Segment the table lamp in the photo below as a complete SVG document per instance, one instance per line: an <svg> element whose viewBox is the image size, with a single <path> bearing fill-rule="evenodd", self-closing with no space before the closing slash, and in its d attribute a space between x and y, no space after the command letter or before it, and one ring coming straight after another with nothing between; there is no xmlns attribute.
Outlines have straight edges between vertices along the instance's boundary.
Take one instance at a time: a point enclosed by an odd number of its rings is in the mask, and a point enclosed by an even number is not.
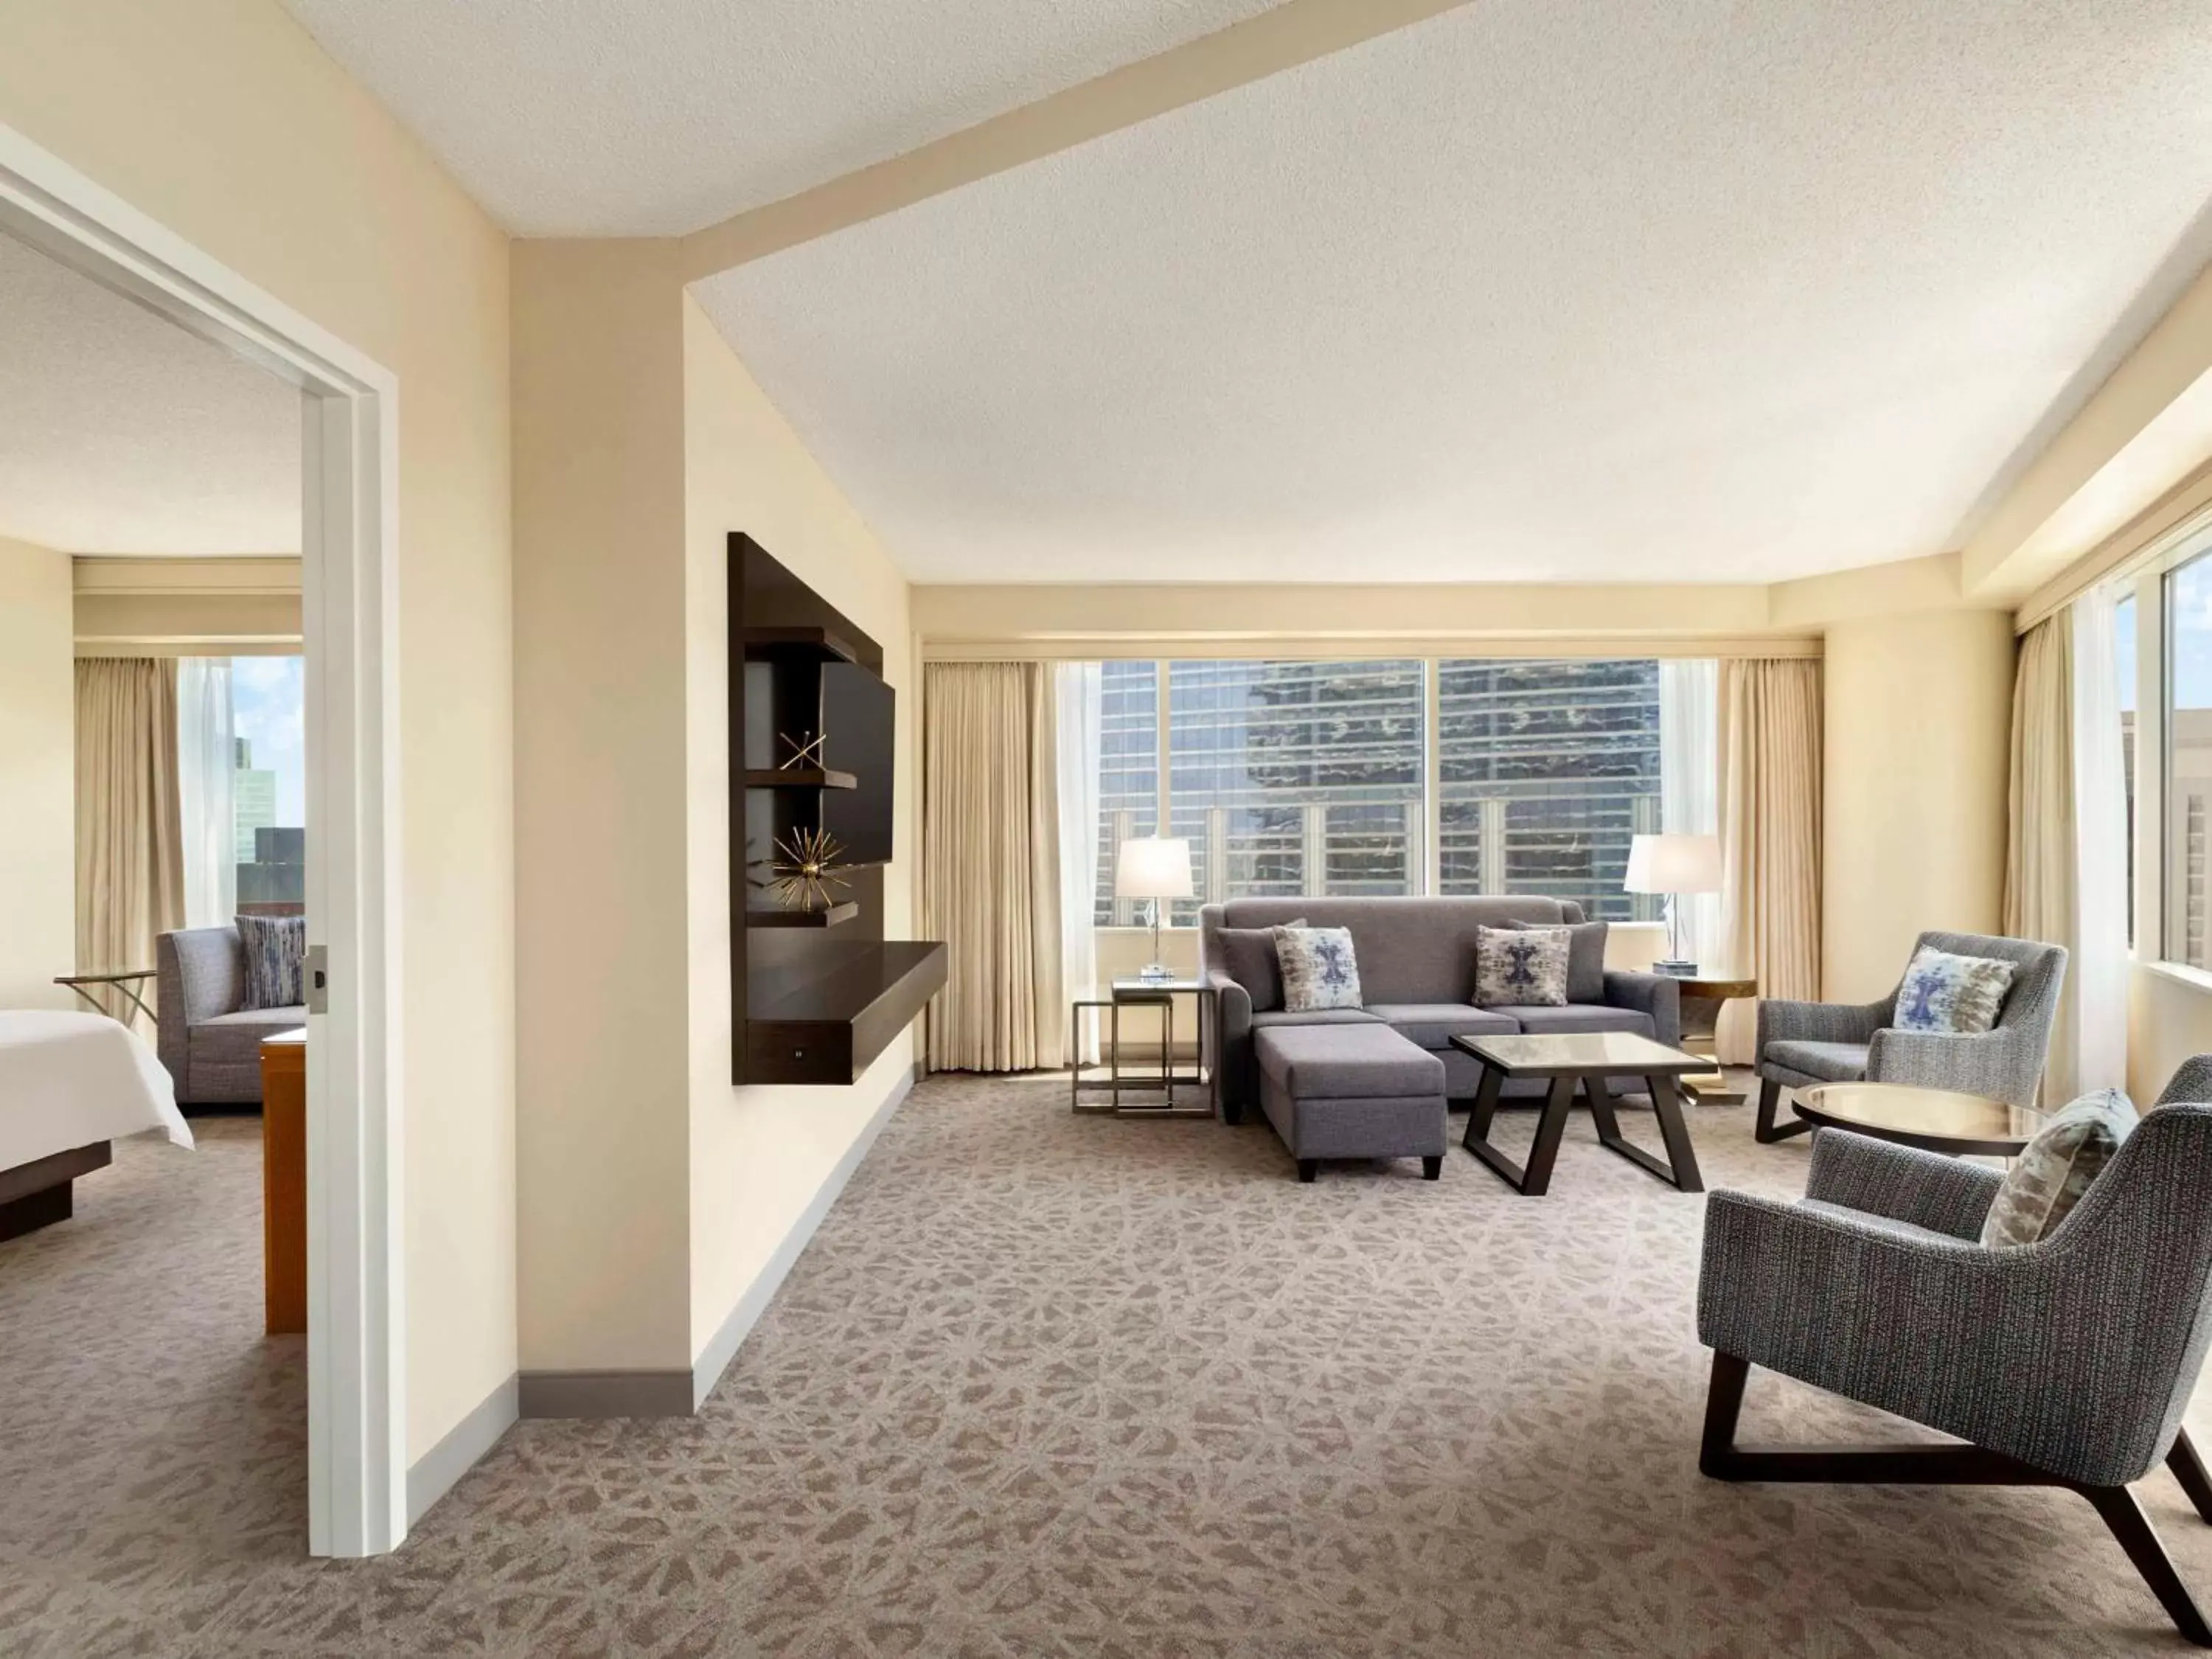
<svg viewBox="0 0 2212 1659"><path fill-rule="evenodd" d="M1698 964L1681 959L1679 935L1679 899L1681 895L1719 892L1722 888L1722 853L1717 836L1671 833L1636 835L1632 840L1624 885L1625 890L1637 894L1668 896L1670 957L1653 964L1656 972L1678 977L1694 976Z"/></svg>
<svg viewBox="0 0 2212 1659"><path fill-rule="evenodd" d="M1166 980L1174 977L1174 971L1162 963L1159 939L1163 901L1194 896L1188 840L1148 837L1122 841L1117 851L1115 897L1149 901L1152 933L1152 960L1140 975L1146 980Z"/></svg>

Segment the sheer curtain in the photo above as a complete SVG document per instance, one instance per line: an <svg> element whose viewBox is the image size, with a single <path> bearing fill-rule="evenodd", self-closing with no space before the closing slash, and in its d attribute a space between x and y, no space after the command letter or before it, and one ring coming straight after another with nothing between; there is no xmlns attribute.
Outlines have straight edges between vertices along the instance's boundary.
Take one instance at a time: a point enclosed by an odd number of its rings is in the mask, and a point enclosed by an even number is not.
<svg viewBox="0 0 2212 1659"><path fill-rule="evenodd" d="M2073 975L2076 996L2076 1091L2125 1085L2127 1070L2129 944L2126 793L2115 613L2122 589L2104 584L2074 603L2075 690L2074 702L2075 777L2077 944Z"/></svg>
<svg viewBox="0 0 2212 1659"><path fill-rule="evenodd" d="M1099 789L1102 717L1102 664L1096 662L1068 662L1057 665L1054 685L1057 732L1057 817L1060 855L1060 906L1062 981L1064 994L1070 996L1096 982L1095 890L1100 850ZM1082 1065L1096 1061L1096 1033L1072 1024L1067 1036L1071 1060Z"/></svg>
<svg viewBox="0 0 2212 1659"><path fill-rule="evenodd" d="M1667 834L1717 834L1718 830L1718 661L1692 659L1662 659L1659 665L1661 761L1661 830ZM1677 896L1683 955L1709 969L1729 968L1720 961L1722 895L1713 894Z"/></svg>
<svg viewBox="0 0 2212 1659"><path fill-rule="evenodd" d="M233 787L235 763L231 695L231 669L228 659L186 657L178 662L179 769L185 926L218 926L231 921L236 911L236 855Z"/></svg>

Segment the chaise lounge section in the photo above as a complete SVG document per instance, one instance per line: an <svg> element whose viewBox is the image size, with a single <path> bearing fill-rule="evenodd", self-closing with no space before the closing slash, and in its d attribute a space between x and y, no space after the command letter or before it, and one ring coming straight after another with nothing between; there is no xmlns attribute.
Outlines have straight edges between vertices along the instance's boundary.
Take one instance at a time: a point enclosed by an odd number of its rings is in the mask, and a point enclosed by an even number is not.
<svg viewBox="0 0 2212 1659"><path fill-rule="evenodd" d="M1249 1105L1265 1105L1265 1075L1258 1038L1261 1033L1355 1026L1390 1032L1440 1064L1445 1097L1471 1099L1479 1082L1480 1066L1449 1044L1453 1036L1629 1031L1676 1047L1680 1040L1679 983L1661 975L1606 970L1601 1000L1553 1007L1477 1007L1468 1001L1474 984L1476 930L1519 922L1543 925L1580 924L1585 913L1572 902L1531 896L1404 898L1247 898L1205 906L1200 917L1201 975L1218 994L1219 1010L1206 1062L1219 1067L1224 1116L1236 1123ZM1279 991L1260 985L1261 1006L1233 969L1224 930L1263 929L1301 921L1313 927L1343 927L1352 933L1364 1007L1293 1013L1281 1007ZM1540 1096L1542 1084L1525 1082L1506 1085L1507 1097ZM1413 1155L1360 1152L1316 1154L1322 1157Z"/></svg>

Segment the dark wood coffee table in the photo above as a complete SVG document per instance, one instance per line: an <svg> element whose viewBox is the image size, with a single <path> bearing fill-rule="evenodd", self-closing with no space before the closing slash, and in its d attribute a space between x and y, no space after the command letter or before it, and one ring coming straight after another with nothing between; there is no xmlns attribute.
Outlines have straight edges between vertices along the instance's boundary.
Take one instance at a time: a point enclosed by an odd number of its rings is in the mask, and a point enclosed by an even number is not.
<svg viewBox="0 0 2212 1659"><path fill-rule="evenodd" d="M1524 1196L1546 1193L1569 1112L1578 1088L1589 1103L1601 1146L1685 1193L1704 1190L1687 1126L1683 1117L1677 1079L1710 1069L1711 1061L1631 1033L1608 1032L1545 1036L1458 1036L1451 1043L1482 1065L1482 1075L1462 1146ZM1523 1077L1549 1078L1551 1085L1525 1170L1490 1143L1488 1136L1505 1079ZM1650 1095L1668 1156L1662 1162L1623 1138L1607 1079L1620 1075L1643 1077Z"/></svg>
<svg viewBox="0 0 2212 1659"><path fill-rule="evenodd" d="M1913 1085L1865 1082L1820 1085L1795 1091L1794 1107L1798 1116L1811 1124L1844 1130L1919 1148L1955 1155L2019 1156L2048 1121L2044 1112L1968 1094Z"/></svg>

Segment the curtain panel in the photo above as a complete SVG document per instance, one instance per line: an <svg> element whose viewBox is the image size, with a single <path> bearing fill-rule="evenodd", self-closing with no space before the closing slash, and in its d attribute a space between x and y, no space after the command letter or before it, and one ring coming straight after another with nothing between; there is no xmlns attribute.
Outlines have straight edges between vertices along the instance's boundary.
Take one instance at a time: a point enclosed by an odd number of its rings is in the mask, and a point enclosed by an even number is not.
<svg viewBox="0 0 2212 1659"><path fill-rule="evenodd" d="M1815 659L1723 659L1718 688L1720 819L1723 849L1723 950L1729 971L1756 977L1762 998L1815 1000L1820 992L1822 754L1823 733L1821 665ZM1719 1054L1725 1063L1750 1064L1755 1057L1755 1011L1749 1001L1726 1005L1718 1029Z"/></svg>
<svg viewBox="0 0 2212 1659"><path fill-rule="evenodd" d="M185 925L185 882L178 748L177 667L175 659L83 659L76 664L76 732L77 968L82 972L154 967L155 935Z"/></svg>
<svg viewBox="0 0 2212 1659"><path fill-rule="evenodd" d="M948 944L948 981L928 1010L927 1053L930 1069L1003 1072L1059 1066L1065 1045L1056 715L1053 665L1038 663L937 663L925 667L923 710L923 934Z"/></svg>

